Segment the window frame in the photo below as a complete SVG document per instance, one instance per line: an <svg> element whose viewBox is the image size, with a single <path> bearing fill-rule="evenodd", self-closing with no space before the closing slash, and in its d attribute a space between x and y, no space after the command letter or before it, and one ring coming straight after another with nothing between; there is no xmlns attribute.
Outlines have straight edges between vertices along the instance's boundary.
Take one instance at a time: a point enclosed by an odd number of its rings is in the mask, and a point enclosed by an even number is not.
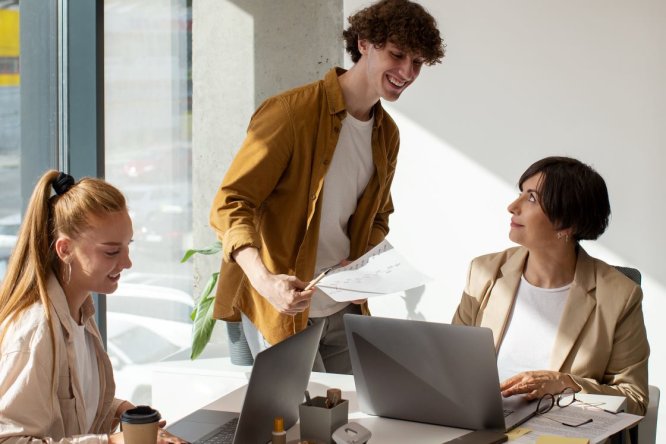
<svg viewBox="0 0 666 444"><path fill-rule="evenodd" d="M85 176L104 177L104 56L103 47L104 25L104 2L81 0L61 0L45 2L41 0L21 0L19 10L21 51L19 56L21 76L20 95L20 141L21 200L24 211L37 180L45 170L52 168L67 172L77 178ZM106 346L106 295L95 294L96 319L103 341Z"/></svg>

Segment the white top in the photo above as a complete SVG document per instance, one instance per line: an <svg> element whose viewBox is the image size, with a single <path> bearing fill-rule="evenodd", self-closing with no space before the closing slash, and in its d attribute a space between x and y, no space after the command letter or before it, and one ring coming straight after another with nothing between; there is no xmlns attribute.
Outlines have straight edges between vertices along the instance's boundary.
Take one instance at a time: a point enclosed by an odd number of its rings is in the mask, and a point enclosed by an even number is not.
<svg viewBox="0 0 666 444"><path fill-rule="evenodd" d="M85 430L89 430L93 423L99 402L99 374L96 353L94 348L93 339L90 333L86 332L85 325L78 325L72 318L72 338L76 359L76 367L83 394L83 398L85 406L86 418Z"/></svg>
<svg viewBox="0 0 666 444"><path fill-rule="evenodd" d="M375 169L372 156L371 140L374 117L365 122L356 119L348 113L342 124L339 137L330 166L325 177L322 195L322 209L316 263L315 276L319 274L321 270L338 264L349 256L350 244L347 229L349 219L355 212L358 200L365 189ZM324 317L335 313L347 306L348 302L336 302L318 289L313 294L309 317Z"/></svg>
<svg viewBox="0 0 666 444"><path fill-rule="evenodd" d="M571 284L558 288L553 289L536 287L529 283L523 276L519 285L513 309L508 321L508 325L499 350L497 360L500 382L523 371L540 370L549 370L551 356L559 324L564 308Z"/></svg>

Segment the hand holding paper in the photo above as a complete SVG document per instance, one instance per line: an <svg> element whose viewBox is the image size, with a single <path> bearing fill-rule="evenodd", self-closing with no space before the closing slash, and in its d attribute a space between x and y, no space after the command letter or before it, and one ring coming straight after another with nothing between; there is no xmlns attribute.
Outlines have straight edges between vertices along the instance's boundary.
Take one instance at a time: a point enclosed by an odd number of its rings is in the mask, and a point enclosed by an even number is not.
<svg viewBox="0 0 666 444"><path fill-rule="evenodd" d="M391 246L389 242L385 240L355 261L346 266L332 270L317 284L318 288L336 301L350 301L391 294L417 287L429 281L430 278L413 268L401 254Z"/></svg>

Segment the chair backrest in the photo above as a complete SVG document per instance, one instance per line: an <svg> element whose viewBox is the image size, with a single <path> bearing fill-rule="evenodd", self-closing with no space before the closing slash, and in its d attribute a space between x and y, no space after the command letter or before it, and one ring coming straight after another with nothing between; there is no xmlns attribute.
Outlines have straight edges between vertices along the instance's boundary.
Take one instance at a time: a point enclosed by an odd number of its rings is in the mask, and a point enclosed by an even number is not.
<svg viewBox="0 0 666 444"><path fill-rule="evenodd" d="M616 269L635 282L636 284L641 285L642 276L639 270L634 268L619 266L614 266Z"/></svg>
<svg viewBox="0 0 666 444"><path fill-rule="evenodd" d="M649 385L649 402L645 416L638 425L638 444L656 444L656 435L658 412L660 394L660 390L657 386Z"/></svg>

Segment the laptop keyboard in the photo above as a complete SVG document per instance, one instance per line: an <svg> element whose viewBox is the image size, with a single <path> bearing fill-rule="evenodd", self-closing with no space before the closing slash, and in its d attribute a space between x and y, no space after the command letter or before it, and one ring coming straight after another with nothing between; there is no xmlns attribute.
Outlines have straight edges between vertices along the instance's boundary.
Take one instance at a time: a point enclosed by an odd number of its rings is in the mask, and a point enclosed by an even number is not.
<svg viewBox="0 0 666 444"><path fill-rule="evenodd" d="M237 428L239 417L236 417L227 422L209 434L198 440L193 443L195 444L232 444L233 442L235 433Z"/></svg>

